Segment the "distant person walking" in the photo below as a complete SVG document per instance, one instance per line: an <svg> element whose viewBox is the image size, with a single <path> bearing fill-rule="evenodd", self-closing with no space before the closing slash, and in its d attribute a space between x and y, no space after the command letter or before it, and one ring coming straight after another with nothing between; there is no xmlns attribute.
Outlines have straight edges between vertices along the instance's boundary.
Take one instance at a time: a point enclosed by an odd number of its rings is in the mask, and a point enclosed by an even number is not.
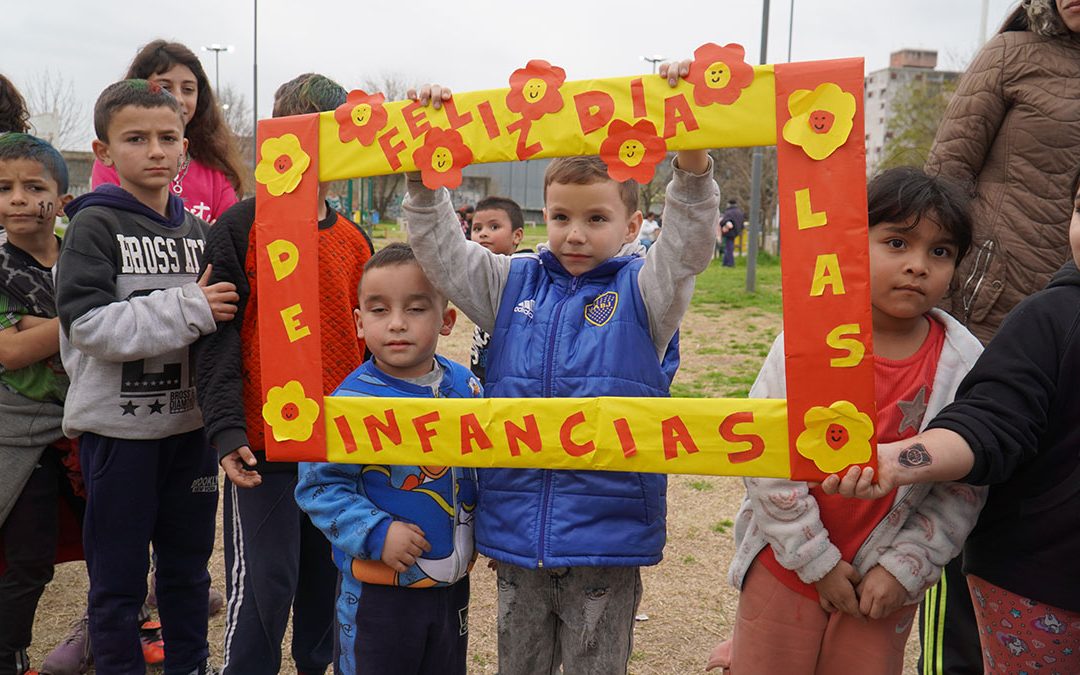
<svg viewBox="0 0 1080 675"><path fill-rule="evenodd" d="M722 245L722 265L726 267L734 267L734 242L743 232L745 221L745 213L738 207L736 199L729 199L726 208L722 214L717 229L716 253L719 253Z"/></svg>
<svg viewBox="0 0 1080 675"><path fill-rule="evenodd" d="M1069 6L1069 0L1024 0L1006 19L998 33L985 44L966 71L940 125L926 168L967 182L973 191L974 239L971 253L958 265L951 292L940 305L968 327L985 344L993 337L1004 318L1021 300L1045 287L1055 273L1070 256L1068 232L1075 194L1071 189L1080 157L1080 94L1073 85L1080 77L1080 6ZM927 593L921 622L922 644L920 672L938 674L981 673L983 667L972 606L959 557L946 567L940 583Z"/></svg>

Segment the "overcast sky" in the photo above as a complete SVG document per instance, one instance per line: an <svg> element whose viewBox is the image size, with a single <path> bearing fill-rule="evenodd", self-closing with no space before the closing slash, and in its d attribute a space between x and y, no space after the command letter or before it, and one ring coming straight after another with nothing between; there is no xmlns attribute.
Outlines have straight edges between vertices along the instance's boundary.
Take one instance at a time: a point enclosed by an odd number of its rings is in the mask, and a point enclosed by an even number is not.
<svg viewBox="0 0 1080 675"><path fill-rule="evenodd" d="M396 73L408 82L435 81L449 84L459 91L505 87L510 73L532 58L543 58L566 69L569 80L651 72L642 55L685 57L703 42L744 44L749 62L756 62L760 52L761 0L542 0L538 1L432 0L263 0L258 3L258 102L261 116L268 116L274 88L297 74L313 70L327 74L352 89L367 79ZM88 119L95 98L106 85L122 77L138 47L157 37L181 41L200 54L209 77L214 78L214 58L199 47L216 43L235 46L235 51L220 55L220 83L236 86L251 102L253 75L253 0L187 0L181 3L152 0L41 0L4 3L4 36L0 43L0 70L24 89L37 74L49 70L71 80ZM984 0L795 0L792 57L795 61L863 56L868 72L887 66L889 53L905 47L937 49L940 68L961 70L979 47L980 16ZM772 0L768 62L786 61L790 0ZM988 33L992 33L1016 0L989 0Z"/></svg>

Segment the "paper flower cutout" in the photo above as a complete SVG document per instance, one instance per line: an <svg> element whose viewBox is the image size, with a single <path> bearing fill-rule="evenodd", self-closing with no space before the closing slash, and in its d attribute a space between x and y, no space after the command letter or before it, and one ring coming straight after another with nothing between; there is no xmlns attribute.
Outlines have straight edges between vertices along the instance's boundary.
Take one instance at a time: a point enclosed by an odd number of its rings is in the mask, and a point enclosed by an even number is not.
<svg viewBox="0 0 1080 675"><path fill-rule="evenodd" d="M722 47L713 43L706 43L696 50L686 79L694 85L694 100L697 105L702 106L713 104L729 105L733 103L741 96L742 90L749 86L754 78L753 68L745 62L745 51L741 45L732 43Z"/></svg>
<svg viewBox="0 0 1080 675"><path fill-rule="evenodd" d="M382 93L368 94L362 90L355 90L348 93L346 103L335 109L334 116L338 126L338 135L343 144L355 139L365 146L371 146L375 140L376 135L387 123L388 116L383 106L385 99Z"/></svg>
<svg viewBox="0 0 1080 675"><path fill-rule="evenodd" d="M796 447L799 454L814 462L818 469L827 474L836 473L850 465L866 463L870 459L872 451L870 442L873 432L873 424L869 416L861 412L849 401L837 401L827 407L817 406L810 408L804 415L805 430L800 433L796 441Z"/></svg>
<svg viewBox="0 0 1080 675"><path fill-rule="evenodd" d="M266 139L261 146L261 158L255 169L254 175L257 182L266 186L271 196L279 196L286 193L291 193L301 182L302 176L310 164L310 156L302 149L298 136L289 133L281 136Z"/></svg>
<svg viewBox="0 0 1080 675"><path fill-rule="evenodd" d="M473 161L473 153L463 141L459 131L432 127L425 134L423 145L414 152L412 157L415 165L421 173L423 184L430 189L435 190L441 187L456 189L462 182L462 169Z"/></svg>
<svg viewBox="0 0 1080 675"><path fill-rule="evenodd" d="M616 119L609 124L607 137L601 144L598 154L608 167L609 176L615 181L635 180L640 183L647 183L652 179L656 165L663 160L666 152L666 141L657 135L655 124L647 120L641 120L632 125L622 120Z"/></svg>
<svg viewBox="0 0 1080 675"><path fill-rule="evenodd" d="M545 114L557 112L563 108L563 99L559 89L565 81L565 70L544 60L530 60L524 68L514 71L509 78L510 90L506 97L506 105L509 110L521 114L524 119L537 120Z"/></svg>
<svg viewBox="0 0 1080 675"><path fill-rule="evenodd" d="M802 147L808 156L815 160L823 160L846 142L852 130L856 104L855 97L830 81L817 86L813 91L802 89L794 91L788 98L788 108L791 118L784 124L782 137L790 143Z"/></svg>
<svg viewBox="0 0 1080 675"><path fill-rule="evenodd" d="M282 387L271 387L262 409L262 417L271 428L276 441L288 440L305 441L311 437L315 421L319 415L319 406L317 402L307 397L300 382L293 380L288 382Z"/></svg>

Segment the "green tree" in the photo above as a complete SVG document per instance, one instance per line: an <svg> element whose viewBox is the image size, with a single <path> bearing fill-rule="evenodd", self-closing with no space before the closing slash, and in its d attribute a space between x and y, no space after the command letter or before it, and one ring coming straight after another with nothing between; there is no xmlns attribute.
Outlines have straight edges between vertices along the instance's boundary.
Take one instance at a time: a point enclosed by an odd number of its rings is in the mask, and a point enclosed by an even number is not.
<svg viewBox="0 0 1080 675"><path fill-rule="evenodd" d="M913 80L899 92L891 107L886 140L882 153L883 159L878 168L883 169L907 165L922 166L927 159L940 123L948 104L956 90L958 80L954 79L943 83L928 82L924 80Z"/></svg>

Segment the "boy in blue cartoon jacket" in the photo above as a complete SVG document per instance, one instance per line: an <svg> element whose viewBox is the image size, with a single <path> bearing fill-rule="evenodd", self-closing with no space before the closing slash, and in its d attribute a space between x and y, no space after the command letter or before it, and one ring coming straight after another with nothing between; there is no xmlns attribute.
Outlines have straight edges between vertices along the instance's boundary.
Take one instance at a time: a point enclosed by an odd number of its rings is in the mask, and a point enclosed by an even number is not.
<svg viewBox="0 0 1080 675"><path fill-rule="evenodd" d="M296 494L298 504L329 539L342 578L337 602L335 673L465 673L468 627L469 571L475 559L473 540L473 513L476 502L475 470L463 468L301 463ZM482 396L481 385L468 369L435 354L439 335L449 335L457 315L428 281L408 246L397 242L376 253L365 266L359 290L359 309L355 311L357 330L374 356L348 376L332 396L410 397L427 398Z"/></svg>

